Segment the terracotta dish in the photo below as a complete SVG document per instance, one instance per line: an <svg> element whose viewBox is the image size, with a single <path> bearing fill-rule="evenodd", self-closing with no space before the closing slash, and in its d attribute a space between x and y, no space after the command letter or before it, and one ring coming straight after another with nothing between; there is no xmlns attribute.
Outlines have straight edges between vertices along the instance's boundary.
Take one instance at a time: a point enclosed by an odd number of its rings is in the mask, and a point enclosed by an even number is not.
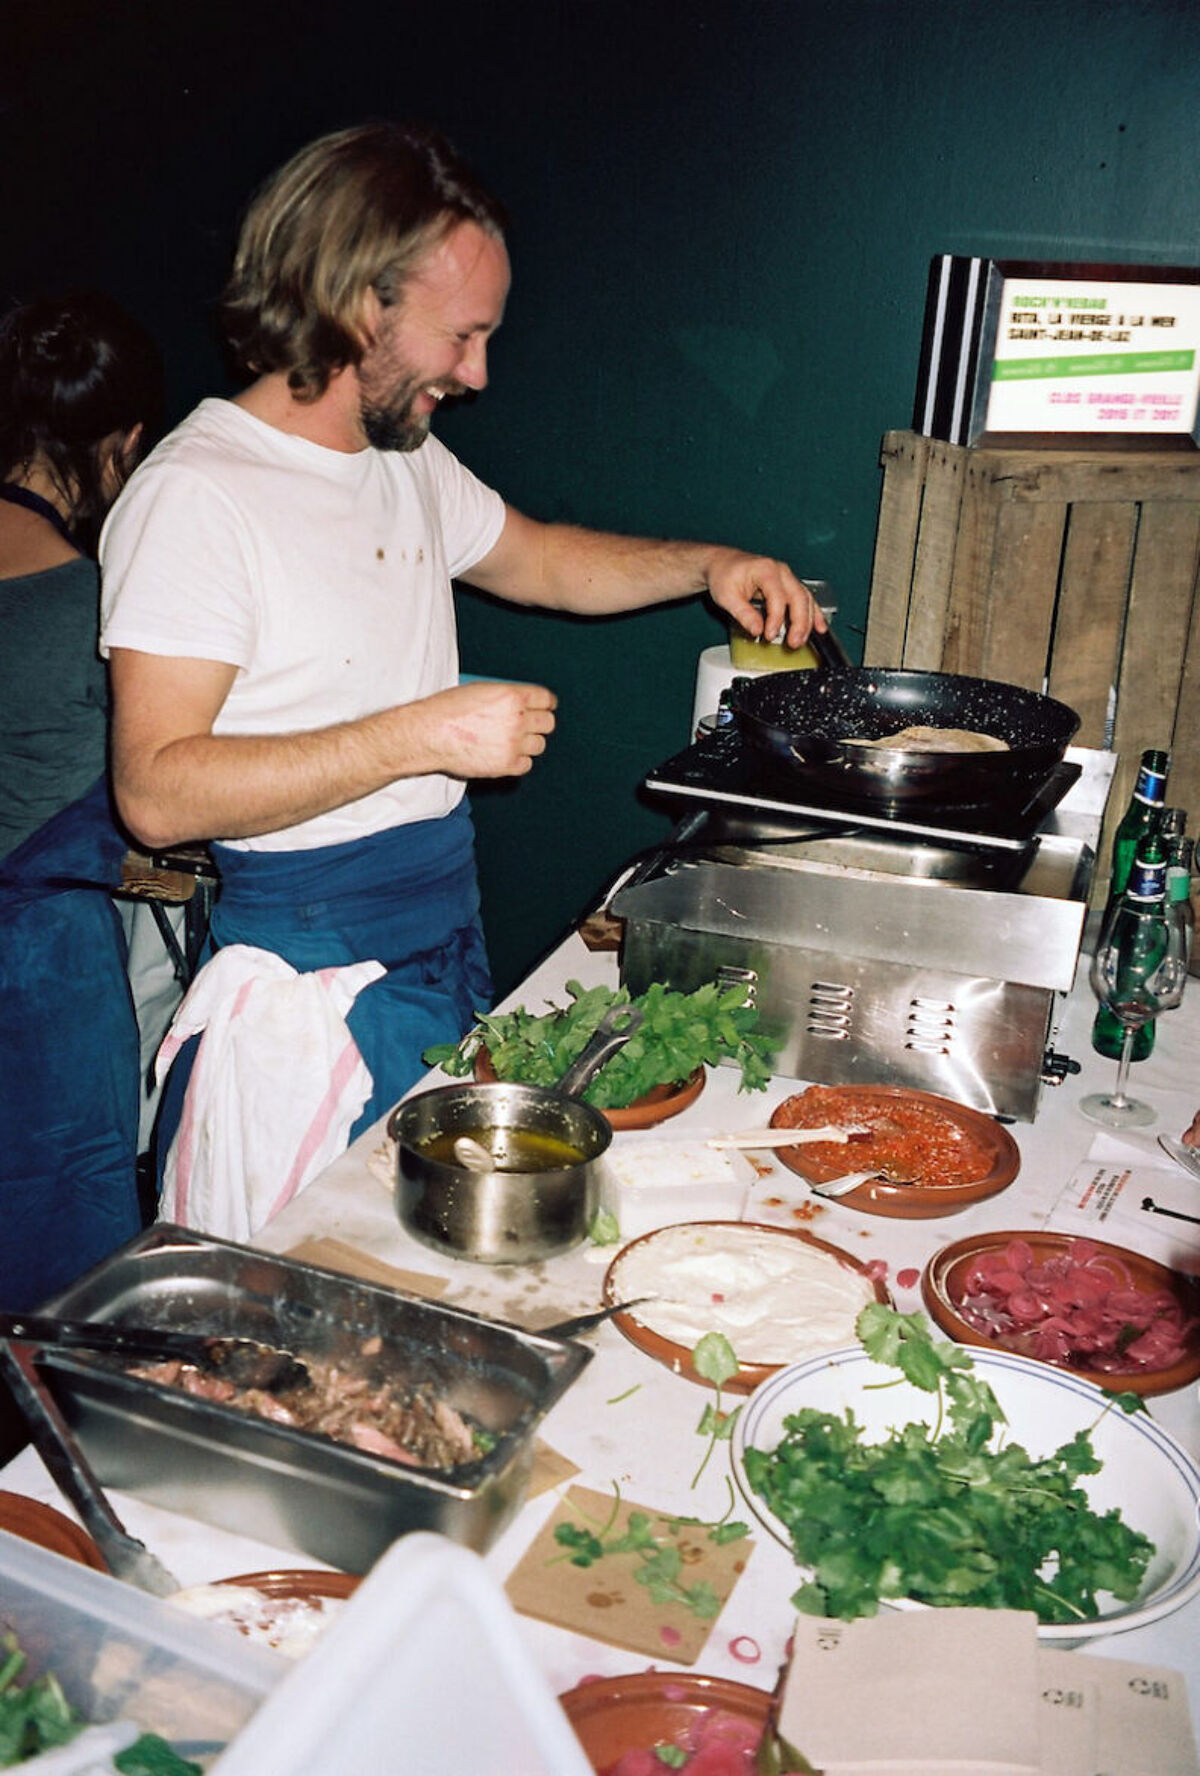
<svg viewBox="0 0 1200 1776"><path fill-rule="evenodd" d="M1055 1232L984 1232L943 1247L927 1264L920 1283L926 1308L941 1330L954 1341L982 1348L1009 1350L1078 1374L1111 1391L1155 1395L1179 1389L1200 1379L1200 1281L1127 1249L1088 1238ZM1015 1240L1031 1246L1036 1265L1058 1257L1093 1255L1100 1265L1110 1260L1115 1278L1145 1296L1168 1290L1180 1304L1185 1321L1191 1321L1185 1334L1185 1355L1168 1366L1129 1372L1108 1373L1088 1366L1086 1355L1057 1364L1027 1348L1025 1336L1000 1332L990 1335L973 1324L960 1313L967 1274L978 1259L1000 1254Z"/></svg>
<svg viewBox="0 0 1200 1776"><path fill-rule="evenodd" d="M887 1305L889 1298L883 1283L860 1261L837 1246L801 1229L782 1228L737 1221L712 1221L689 1224L692 1230L718 1229L726 1246L743 1233L782 1243L781 1249L796 1243L827 1256L869 1281L875 1299ZM692 1358L693 1344L680 1343L649 1327L634 1310L613 1314L612 1323L642 1352L660 1362L679 1375L704 1387L713 1385L695 1370ZM602 1296L606 1306L625 1298L620 1273L623 1258L635 1250L643 1252L655 1241L664 1241L680 1231L677 1227L655 1229L628 1243L615 1256L606 1273ZM785 1365L781 1362L741 1362L737 1374L723 1384L724 1391L748 1394ZM796 1361L812 1352L798 1351L789 1361ZM730 1337L737 1355L736 1335Z"/></svg>
<svg viewBox="0 0 1200 1776"><path fill-rule="evenodd" d="M601 1108L600 1112L615 1130L644 1129L671 1118L686 1109L699 1097L706 1083L706 1069L700 1065L683 1083L665 1084L654 1088L628 1106L616 1108ZM474 1077L481 1083L493 1082L498 1078L487 1047L480 1047L474 1065Z"/></svg>
<svg viewBox="0 0 1200 1776"><path fill-rule="evenodd" d="M251 1588L267 1596L283 1599L307 1601L316 1598L348 1599L361 1583L361 1576L331 1570L281 1569L241 1575L214 1581L219 1584Z"/></svg>
<svg viewBox="0 0 1200 1776"><path fill-rule="evenodd" d="M932 1128L942 1125L952 1147L955 1140L966 1142L973 1162L963 1178L950 1177L929 1184L921 1181L919 1152L912 1167L917 1181L908 1184L877 1179L867 1181L837 1199L842 1204L869 1213L900 1219L927 1219L960 1212L996 1194L1013 1182L1020 1168L1020 1152L1011 1134L990 1116L937 1095L901 1087L848 1085L810 1088L821 1106L818 1123L833 1121L870 1126L897 1112L922 1118ZM784 1165L811 1184L828 1184L852 1171L867 1171L873 1162L873 1141L858 1141L842 1146L816 1144L775 1150ZM770 1119L772 1127L802 1126L804 1092L780 1103Z"/></svg>
<svg viewBox="0 0 1200 1776"><path fill-rule="evenodd" d="M727 1679L697 1674L675 1674L651 1672L585 1682L558 1698L595 1772L603 1773L628 1752L674 1743L686 1746L703 1726L720 1716L762 1731L766 1728L772 1699L770 1693Z"/></svg>
<svg viewBox="0 0 1200 1776"><path fill-rule="evenodd" d="M0 1492L0 1529L98 1571L107 1572L108 1567L96 1544L83 1528L56 1509L37 1500L12 1492Z"/></svg>

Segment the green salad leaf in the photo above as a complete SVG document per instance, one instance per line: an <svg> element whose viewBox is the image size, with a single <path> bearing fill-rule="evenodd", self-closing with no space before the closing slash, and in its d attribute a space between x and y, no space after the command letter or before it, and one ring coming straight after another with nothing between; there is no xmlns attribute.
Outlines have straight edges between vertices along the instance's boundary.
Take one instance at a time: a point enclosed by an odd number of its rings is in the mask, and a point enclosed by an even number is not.
<svg viewBox="0 0 1200 1776"><path fill-rule="evenodd" d="M872 1303L858 1316L857 1329L869 1355L940 1398L935 1424L909 1423L869 1445L850 1407L838 1414L806 1407L784 1419L784 1437L773 1451L746 1450L746 1478L788 1530L796 1560L813 1572L791 1601L802 1612L845 1619L876 1614L880 1600L908 1597L936 1606L965 1605L1032 1610L1046 1623L1067 1623L1096 1617L1100 1592L1128 1602L1137 1596L1155 1547L1147 1537L1127 1526L1117 1511L1095 1512L1078 1480L1100 1470L1089 1431L1079 1431L1049 1456L1037 1459L1003 1435L1004 1413L965 1349L935 1340L922 1318Z"/></svg>
<svg viewBox="0 0 1200 1776"><path fill-rule="evenodd" d="M746 1003L744 987L707 983L687 994L656 984L632 1000L627 990L598 986L586 989L574 979L565 984L570 1003L538 1013L519 1007L510 1012L479 1014L477 1023L457 1044L434 1046L423 1053L426 1066L439 1066L453 1077L470 1076L480 1048L486 1048L500 1080L553 1087L586 1046L605 1013L613 1006L635 1004L644 1012L641 1026L592 1079L582 1096L600 1109L624 1107L656 1087L685 1081L699 1066L731 1061L740 1068L742 1090L765 1089L779 1041L760 1027L758 1009Z"/></svg>

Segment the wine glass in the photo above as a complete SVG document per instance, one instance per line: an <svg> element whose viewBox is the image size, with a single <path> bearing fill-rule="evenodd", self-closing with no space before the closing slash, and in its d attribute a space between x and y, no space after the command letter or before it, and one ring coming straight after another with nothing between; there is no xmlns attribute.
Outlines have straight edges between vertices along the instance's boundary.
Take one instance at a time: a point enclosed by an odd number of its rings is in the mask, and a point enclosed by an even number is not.
<svg viewBox="0 0 1200 1776"><path fill-rule="evenodd" d="M1152 1124L1157 1114L1151 1106L1128 1095L1126 1088L1134 1038L1138 1029L1152 1019L1180 1004L1187 978L1186 942L1180 925L1163 917L1161 911L1143 912L1121 904L1101 934L1090 968L1089 983L1100 1002L1122 1025L1124 1036L1114 1090L1089 1094L1081 1100L1080 1109L1092 1120L1116 1130Z"/></svg>

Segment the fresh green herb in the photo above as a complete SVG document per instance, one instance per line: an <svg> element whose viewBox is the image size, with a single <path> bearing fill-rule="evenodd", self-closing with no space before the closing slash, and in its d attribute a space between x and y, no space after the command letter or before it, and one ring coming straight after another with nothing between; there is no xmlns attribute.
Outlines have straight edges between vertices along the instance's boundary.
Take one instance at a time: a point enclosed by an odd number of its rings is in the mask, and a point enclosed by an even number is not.
<svg viewBox="0 0 1200 1776"><path fill-rule="evenodd" d="M683 1558L678 1548L652 1531L652 1522L666 1523L669 1536L677 1535L680 1524L686 1523L708 1528L694 1519L651 1518L645 1511L631 1511L622 1534L612 1534L620 1507L619 1491L614 1485L614 1504L605 1523L592 1528L584 1524L561 1523L555 1527L555 1539L572 1565L587 1568L604 1558L631 1554L639 1563L634 1572L635 1581L645 1586L652 1601L657 1605L678 1604L701 1620L711 1620L720 1612L721 1598L705 1579L688 1586L682 1583ZM711 1527L710 1537L714 1542L736 1540L735 1526L720 1524ZM746 1525L738 1525L737 1530L744 1534Z"/></svg>
<svg viewBox="0 0 1200 1776"><path fill-rule="evenodd" d="M142 1734L132 1745L112 1757L113 1767L124 1776L202 1776L202 1765L183 1758L175 1752L167 1741L154 1733Z"/></svg>
<svg viewBox="0 0 1200 1776"><path fill-rule="evenodd" d="M5 1631L0 1637L3 1663L0 1667L0 1769L14 1766L42 1752L68 1743L78 1735L85 1723L82 1717L67 1700L57 1679L49 1673L21 1687L17 1681L27 1658L12 1631Z"/></svg>
<svg viewBox="0 0 1200 1776"><path fill-rule="evenodd" d="M601 1246L618 1244L621 1238L619 1225L615 1216L609 1211L597 1209L593 1215L587 1229L587 1237L592 1244Z"/></svg>
<svg viewBox="0 0 1200 1776"><path fill-rule="evenodd" d="M730 1060L741 1069L741 1090L765 1089L779 1042L760 1028L758 1010L745 1002L744 988L707 983L687 994L654 983L633 1001L626 990L600 986L584 989L577 980L565 984L572 1004L537 1014L525 1009L484 1015L459 1043L429 1048L422 1058L456 1077L470 1075L480 1047L486 1047L499 1079L552 1087L583 1050L606 1011L615 1005L637 1004L644 1012L641 1026L594 1077L582 1095L601 1109L626 1106L653 1088L686 1080L699 1066Z"/></svg>
<svg viewBox="0 0 1200 1776"><path fill-rule="evenodd" d="M665 1742L661 1742L654 1747L654 1754L657 1760L669 1769L683 1769L688 1762L690 1754L681 1747Z"/></svg>
<svg viewBox="0 0 1200 1776"><path fill-rule="evenodd" d="M0 1768L8 1769L49 1750L69 1744L78 1737L87 1724L82 1714L68 1702L56 1677L49 1673L20 1688L16 1682L27 1660L13 1632L5 1631L0 1636L3 1663L0 1667ZM123 1776L202 1776L202 1765L181 1758L164 1739L147 1732L123 1750L111 1755L112 1766Z"/></svg>
<svg viewBox="0 0 1200 1776"><path fill-rule="evenodd" d="M496 1447L497 1439L495 1434L480 1427L473 1427L472 1432L472 1442L475 1449L481 1456L489 1453Z"/></svg>
<svg viewBox="0 0 1200 1776"><path fill-rule="evenodd" d="M814 1573L791 1600L800 1611L845 1619L876 1613L880 1600L907 1596L931 1605L999 1607L1034 1611L1043 1622L1063 1623L1094 1618L1102 1591L1126 1602L1136 1597L1154 1549L1148 1538L1125 1525L1116 1509L1097 1514L1077 1481L1101 1468L1087 1431L1082 1431L1040 1461L998 1433L1005 1415L963 1348L934 1340L922 1317L871 1304L861 1312L856 1326L867 1353L939 1399L936 1423L910 1423L877 1444L867 1444L850 1408L840 1415L808 1407L788 1416L775 1451L747 1450L744 1469L750 1483L789 1530L796 1559Z"/></svg>
<svg viewBox="0 0 1200 1776"><path fill-rule="evenodd" d="M621 1403L632 1396L640 1390L642 1383L636 1383L616 1396L609 1397L606 1402L608 1404L616 1404Z"/></svg>
<svg viewBox="0 0 1200 1776"><path fill-rule="evenodd" d="M738 1372L739 1363L731 1344L722 1334L708 1333L702 1337L692 1351L693 1366L699 1375L713 1384L716 1394L715 1402L707 1404L697 1427L698 1434L709 1437L708 1445L691 1483L692 1489L696 1486L717 1442L730 1440L741 1407L727 1413L721 1409L721 1387Z"/></svg>

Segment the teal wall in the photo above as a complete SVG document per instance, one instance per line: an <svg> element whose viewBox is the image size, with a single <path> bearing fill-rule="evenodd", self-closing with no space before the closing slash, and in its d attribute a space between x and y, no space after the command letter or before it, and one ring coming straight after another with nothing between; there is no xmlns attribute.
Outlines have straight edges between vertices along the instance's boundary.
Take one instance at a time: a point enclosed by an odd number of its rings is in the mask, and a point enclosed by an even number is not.
<svg viewBox="0 0 1200 1776"><path fill-rule="evenodd" d="M480 473L533 515L625 530L726 540L785 555L802 574L830 580L850 651L861 643L878 497L880 435L910 418L927 262L936 251L1196 264L1200 247L1200 9L1195 0L827 0L574 0L457 0L453 6L193 5L190 0L42 0L12 21L0 119L0 268L6 295L75 282L103 282L157 330L168 355L174 415L226 382L208 326L237 210L254 182L306 138L371 114L424 117L448 130L510 206L515 284L486 395L442 421L442 436ZM559 692L561 721L550 751L529 777L476 795L485 909L498 981L507 987L635 851L663 835L667 816L638 796L642 776L687 739L696 656L724 632L702 603L591 624L518 612L465 593L460 618L466 670L542 680Z"/></svg>

